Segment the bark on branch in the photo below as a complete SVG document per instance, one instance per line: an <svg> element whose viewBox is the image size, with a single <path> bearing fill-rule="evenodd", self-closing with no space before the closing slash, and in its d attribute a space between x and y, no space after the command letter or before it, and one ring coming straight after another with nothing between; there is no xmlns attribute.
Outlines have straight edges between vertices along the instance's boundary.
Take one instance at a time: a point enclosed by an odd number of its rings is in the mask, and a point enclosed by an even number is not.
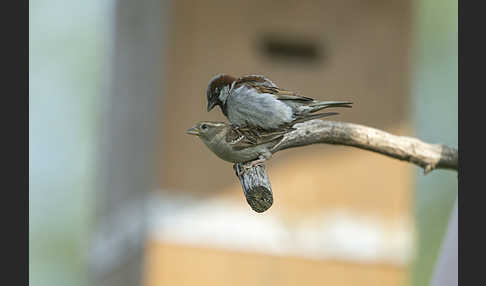
<svg viewBox="0 0 486 286"><path fill-rule="evenodd" d="M372 151L401 160L416 164L424 169L425 174L435 169L452 169L457 171L458 167L458 150L441 144L429 144L415 138L403 136L398 136L373 128L351 123L319 120L313 120L295 125L296 130L289 132L274 150L273 153L284 149L321 143L351 146Z"/></svg>
<svg viewBox="0 0 486 286"><path fill-rule="evenodd" d="M425 174L435 169L445 169L458 170L458 153L457 149L440 144L430 144L411 137L393 135L384 131L361 125L343 122L316 120L312 120L294 125L295 130L286 134L282 140L272 151L272 154L285 149L321 143L351 146L371 151L412 163L423 168ZM246 199L252 208L259 213L268 209L273 203L272 193L269 180L264 168L256 166L241 175L237 175L242 185ZM272 203L260 204L256 203L255 199Z"/></svg>

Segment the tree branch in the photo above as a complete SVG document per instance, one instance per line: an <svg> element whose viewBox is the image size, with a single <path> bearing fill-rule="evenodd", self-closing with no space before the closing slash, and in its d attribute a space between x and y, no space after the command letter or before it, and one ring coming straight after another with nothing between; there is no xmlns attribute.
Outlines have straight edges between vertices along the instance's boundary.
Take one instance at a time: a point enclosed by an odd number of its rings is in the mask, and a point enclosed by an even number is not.
<svg viewBox="0 0 486 286"><path fill-rule="evenodd" d="M313 120L294 125L295 130L287 133L281 141L272 149L272 153L291 148L321 143L351 146L371 151L415 164L423 168L425 174L435 169L447 169L458 170L458 153L457 149L440 144L429 144L412 137L398 136L373 128L351 123L317 120ZM248 203L256 212L263 212L270 208L273 202L273 196L268 177L264 166L255 165L244 173L236 172L241 184ZM234 164L235 171L239 169L241 164Z"/></svg>
<svg viewBox="0 0 486 286"><path fill-rule="evenodd" d="M295 130L286 134L282 141L273 149L273 153L286 149L320 143L351 146L375 152L401 160L415 164L423 168L425 174L435 169L452 169L457 171L458 167L458 150L441 144L429 144L412 137L398 136L373 128L351 123L319 120L313 120L294 125Z"/></svg>

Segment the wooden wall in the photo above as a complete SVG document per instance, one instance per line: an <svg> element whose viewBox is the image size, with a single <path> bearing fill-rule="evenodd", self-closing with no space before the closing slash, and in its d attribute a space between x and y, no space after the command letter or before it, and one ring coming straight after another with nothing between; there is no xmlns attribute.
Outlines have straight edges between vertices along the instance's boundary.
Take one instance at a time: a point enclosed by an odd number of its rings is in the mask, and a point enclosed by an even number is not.
<svg viewBox="0 0 486 286"><path fill-rule="evenodd" d="M206 196L225 196L241 200L241 205L246 203L230 163L222 161L213 154L196 138L184 134L185 130L200 120L226 120L217 108L207 114L205 93L208 82L217 73L227 73L237 76L247 74L264 74L280 86L320 100L350 100L355 103L353 108L342 110L341 114L330 119L368 125L400 135L413 135L409 115L409 91L411 2L375 0L311 1L226 1L219 0L198 1L181 0L173 3L168 52L165 56L170 63L166 67L167 82L164 112L161 124L159 186L165 192L177 194L183 193ZM354 212L396 218L411 216L411 201L413 193L413 166L374 153L342 146L318 145L279 152L267 165L274 193L274 206L263 215L275 216L285 221L302 220L316 212L328 209L348 209ZM298 283L305 285L404 285L407 271L406 267L271 257L263 254L233 252L166 244L152 240L148 247L147 285L294 285ZM269 43L275 40L283 43L308 44L314 51L314 56L301 60L276 56L267 50Z"/></svg>

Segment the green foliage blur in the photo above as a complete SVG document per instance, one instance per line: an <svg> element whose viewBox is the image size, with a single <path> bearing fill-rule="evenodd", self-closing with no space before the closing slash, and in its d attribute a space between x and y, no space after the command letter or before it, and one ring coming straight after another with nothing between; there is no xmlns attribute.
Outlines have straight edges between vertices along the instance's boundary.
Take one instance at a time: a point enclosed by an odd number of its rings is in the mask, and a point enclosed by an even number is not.
<svg viewBox="0 0 486 286"><path fill-rule="evenodd" d="M414 2L414 39L412 81L413 119L415 123L416 136L422 140L432 143L443 143L457 148L458 144L458 2L454 0L422 0ZM418 233L418 247L416 251L416 259L412 267L411 286L425 286L429 284L435 265L453 206L457 197L458 185L457 173L452 171L435 171L425 176L419 169L416 176L415 207L416 226Z"/></svg>
<svg viewBox="0 0 486 286"><path fill-rule="evenodd" d="M108 23L107 17L110 7L106 1L90 0L85 1L38 0L29 2L29 286L88 285L87 252L90 241L90 224L93 214L96 154L97 149L97 127L100 109L103 74L102 68L105 64Z"/></svg>

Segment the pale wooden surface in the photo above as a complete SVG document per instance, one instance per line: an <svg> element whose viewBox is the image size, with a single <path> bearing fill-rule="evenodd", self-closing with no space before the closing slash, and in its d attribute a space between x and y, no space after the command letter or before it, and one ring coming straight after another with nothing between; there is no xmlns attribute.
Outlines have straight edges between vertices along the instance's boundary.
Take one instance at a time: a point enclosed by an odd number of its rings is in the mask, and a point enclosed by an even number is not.
<svg viewBox="0 0 486 286"><path fill-rule="evenodd" d="M349 286L359 285L364 286L386 285L391 286L406 286L406 267L400 267L381 264L369 264L353 263L329 260L315 260L291 257L280 257L248 252L242 252L169 244L152 241L148 243L145 275L146 279L145 286L180 285L210 285L215 286L224 285L245 286L249 285L260 286L330 285Z"/></svg>

